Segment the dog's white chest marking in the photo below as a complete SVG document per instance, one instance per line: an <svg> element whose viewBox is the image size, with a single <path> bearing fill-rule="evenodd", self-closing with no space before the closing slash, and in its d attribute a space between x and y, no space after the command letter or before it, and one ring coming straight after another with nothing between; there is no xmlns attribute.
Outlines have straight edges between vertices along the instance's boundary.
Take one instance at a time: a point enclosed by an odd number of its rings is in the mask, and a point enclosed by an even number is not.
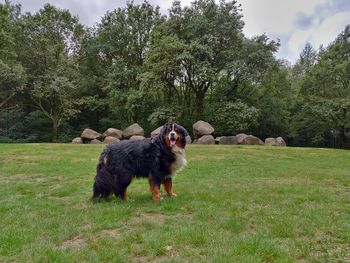
<svg viewBox="0 0 350 263"><path fill-rule="evenodd" d="M172 151L175 155L175 160L172 164L170 168L171 173L169 176L169 177L173 177L176 173L182 170L186 165L187 164L186 155L185 149L180 148L175 145L176 146L172 147Z"/></svg>

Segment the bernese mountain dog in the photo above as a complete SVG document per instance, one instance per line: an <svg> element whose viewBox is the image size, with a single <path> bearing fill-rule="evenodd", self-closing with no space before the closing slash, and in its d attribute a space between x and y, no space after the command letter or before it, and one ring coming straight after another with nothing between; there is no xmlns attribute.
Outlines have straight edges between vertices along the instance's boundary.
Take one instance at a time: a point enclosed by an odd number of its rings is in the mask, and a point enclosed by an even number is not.
<svg viewBox="0 0 350 263"><path fill-rule="evenodd" d="M175 123L167 123L162 128L160 134L146 139L135 141L127 140L117 143L109 145L101 153L97 167L97 174L93 186L93 199L106 198L112 193L124 200L127 198L127 188L134 177L139 178L144 177L148 179L152 196L155 201L160 201L160 187L163 183L166 192L168 196L173 196L177 195L172 191L172 177L186 165L186 158L185 153L187 130L181 126Z"/></svg>

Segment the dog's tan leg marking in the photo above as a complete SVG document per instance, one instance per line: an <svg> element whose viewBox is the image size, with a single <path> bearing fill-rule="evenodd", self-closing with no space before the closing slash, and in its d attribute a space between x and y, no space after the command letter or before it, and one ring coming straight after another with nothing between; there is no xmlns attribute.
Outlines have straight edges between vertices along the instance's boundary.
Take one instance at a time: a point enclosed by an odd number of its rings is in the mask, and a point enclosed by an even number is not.
<svg viewBox="0 0 350 263"><path fill-rule="evenodd" d="M158 202L160 201L160 189L158 185L153 182L151 178L148 178L148 179L150 186L150 192L151 190L153 200L154 200Z"/></svg>
<svg viewBox="0 0 350 263"><path fill-rule="evenodd" d="M176 195L172 190L172 178L166 178L163 182L164 188L168 195L169 196L176 196Z"/></svg>
<svg viewBox="0 0 350 263"><path fill-rule="evenodd" d="M125 188L123 195L123 198L121 199L126 200L128 199L127 188Z"/></svg>

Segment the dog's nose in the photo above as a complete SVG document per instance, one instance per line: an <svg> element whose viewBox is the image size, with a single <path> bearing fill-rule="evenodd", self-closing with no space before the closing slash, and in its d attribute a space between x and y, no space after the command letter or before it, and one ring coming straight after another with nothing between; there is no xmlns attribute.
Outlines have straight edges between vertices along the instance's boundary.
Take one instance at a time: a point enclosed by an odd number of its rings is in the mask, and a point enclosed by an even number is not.
<svg viewBox="0 0 350 263"><path fill-rule="evenodd" d="M172 131L171 133L170 131L170 136L171 138L175 138L176 133Z"/></svg>

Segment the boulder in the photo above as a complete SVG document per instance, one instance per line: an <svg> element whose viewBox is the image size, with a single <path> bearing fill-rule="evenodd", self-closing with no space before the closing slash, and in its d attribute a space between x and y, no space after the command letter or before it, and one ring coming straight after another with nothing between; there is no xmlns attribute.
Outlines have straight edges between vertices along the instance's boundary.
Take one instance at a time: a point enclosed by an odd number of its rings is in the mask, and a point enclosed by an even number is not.
<svg viewBox="0 0 350 263"><path fill-rule="evenodd" d="M107 136L114 137L120 140L121 138L122 140L122 136L123 132L120 130L113 128L108 128L103 134L104 137L109 137Z"/></svg>
<svg viewBox="0 0 350 263"><path fill-rule="evenodd" d="M77 137L73 139L72 142L74 144L83 144L83 141L81 137Z"/></svg>
<svg viewBox="0 0 350 263"><path fill-rule="evenodd" d="M281 146L286 146L286 143L282 137L277 137L276 139L277 143Z"/></svg>
<svg viewBox="0 0 350 263"><path fill-rule="evenodd" d="M129 139L131 137L135 135L140 136L144 136L144 131L142 127L136 123L133 124L125 129L123 132L123 138Z"/></svg>
<svg viewBox="0 0 350 263"><path fill-rule="evenodd" d="M243 144L244 139L248 136L248 135L244 133L241 133L236 135L237 140L237 144Z"/></svg>
<svg viewBox="0 0 350 263"><path fill-rule="evenodd" d="M154 136L158 135L159 133L160 135L160 132L163 127L164 126L161 126L159 127L153 131L151 133L151 137Z"/></svg>
<svg viewBox="0 0 350 263"><path fill-rule="evenodd" d="M196 140L204 135L209 135L213 134L215 130L214 129L209 123L199 120L201 121L197 121L194 125L193 123L193 134L195 138Z"/></svg>
<svg viewBox="0 0 350 263"><path fill-rule="evenodd" d="M143 136L138 135L135 135L131 136L129 140L142 140L146 138Z"/></svg>
<svg viewBox="0 0 350 263"><path fill-rule="evenodd" d="M104 138L104 143L107 144L117 143L120 142L120 139L117 138L112 136L108 136Z"/></svg>
<svg viewBox="0 0 350 263"><path fill-rule="evenodd" d="M266 138L265 141L265 145L268 146L280 146L276 139L274 138L269 137L271 138Z"/></svg>
<svg viewBox="0 0 350 263"><path fill-rule="evenodd" d="M228 145L236 145L237 143L237 136L222 136L221 138L220 136L219 143L219 144Z"/></svg>
<svg viewBox="0 0 350 263"><path fill-rule="evenodd" d="M264 144L262 140L257 137L256 137L252 135L249 135L245 137L242 143L242 144L247 145L262 145Z"/></svg>
<svg viewBox="0 0 350 263"><path fill-rule="evenodd" d="M192 140L190 136L188 136L190 135L186 136L185 140L186 138L186 144L191 144L192 142Z"/></svg>
<svg viewBox="0 0 350 263"><path fill-rule="evenodd" d="M93 140L93 139L97 139L102 137L101 134L91 129L87 128L88 129L85 129L82 133L80 137L84 139Z"/></svg>
<svg viewBox="0 0 350 263"><path fill-rule="evenodd" d="M216 137L215 140L215 144L219 144L220 140L221 137Z"/></svg>
<svg viewBox="0 0 350 263"><path fill-rule="evenodd" d="M97 139L92 139L94 140L91 140L90 144L101 144L102 142L101 141Z"/></svg>
<svg viewBox="0 0 350 263"><path fill-rule="evenodd" d="M201 137L195 142L198 144L215 144L215 140L213 136L211 135L205 135Z"/></svg>

